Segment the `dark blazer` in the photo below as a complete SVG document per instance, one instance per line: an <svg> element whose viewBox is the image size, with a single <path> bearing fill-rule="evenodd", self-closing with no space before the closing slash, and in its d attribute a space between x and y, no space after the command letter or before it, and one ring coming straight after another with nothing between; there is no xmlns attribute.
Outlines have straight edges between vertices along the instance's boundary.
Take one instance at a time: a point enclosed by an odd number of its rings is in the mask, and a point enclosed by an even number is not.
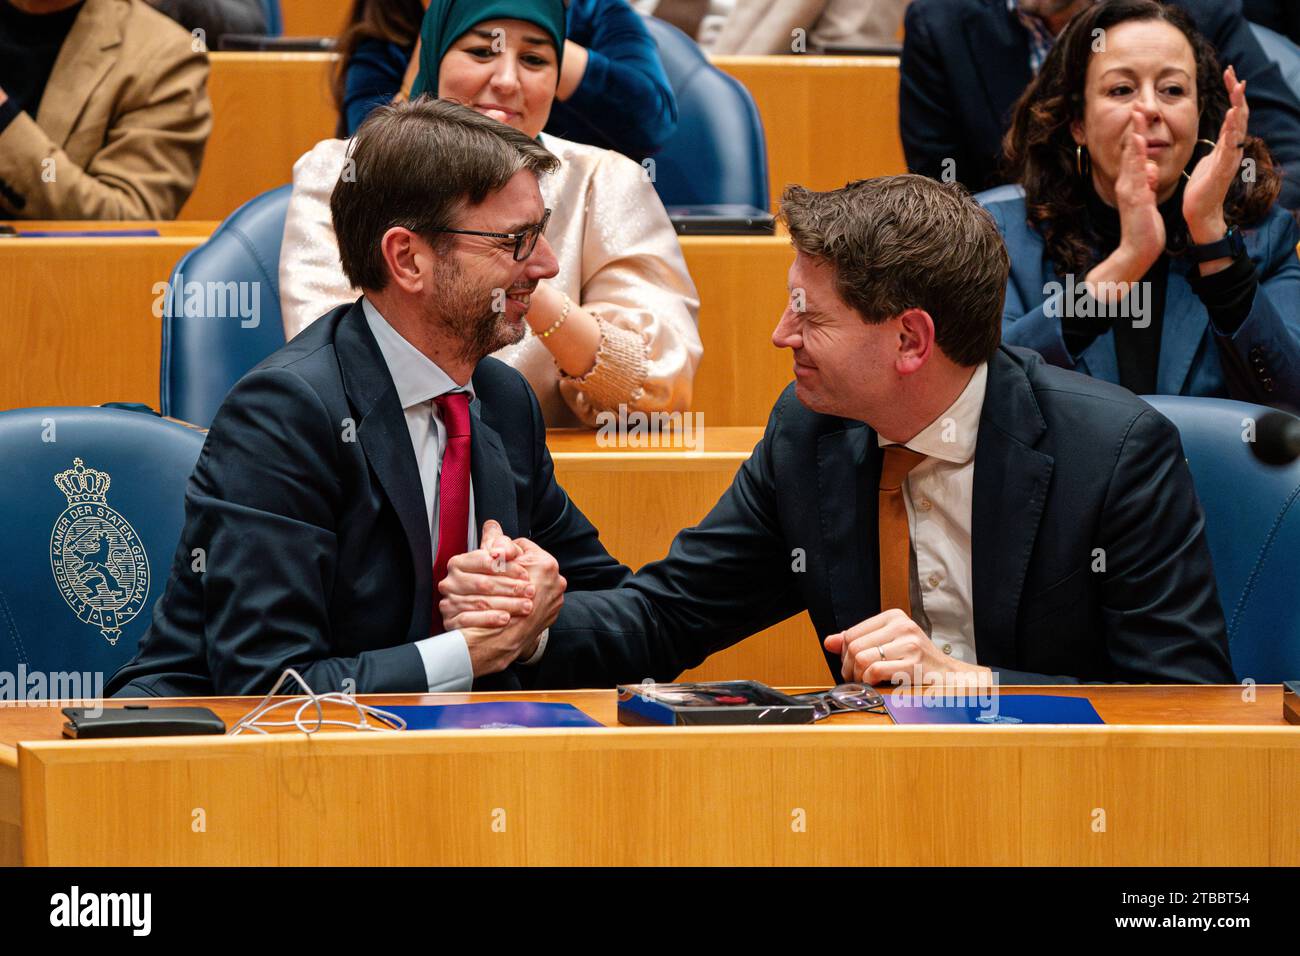
<svg viewBox="0 0 1300 956"><path fill-rule="evenodd" d="M1249 314L1233 335L1221 334L1212 324L1207 310L1188 279L1195 266L1182 258L1169 259L1157 378L1157 393L1231 398L1260 404L1300 406L1300 259L1295 248L1300 241L1300 227L1291 215L1275 206L1262 221L1242 230L1247 252L1257 268L1259 283ZM1042 237L1027 221L1023 191L1008 185L976 196L995 219L1012 261L1003 314L1003 342L1036 350L1053 364L1112 382L1120 381L1114 334L1108 330L1096 338L1075 362L1064 341L1058 312L1047 315L1050 283L1065 291L1066 287L1046 254Z"/></svg>
<svg viewBox="0 0 1300 956"><path fill-rule="evenodd" d="M1142 682L1233 682L1225 626L1204 533L1204 520L1175 426L1126 390L1047 365L1034 353L1002 347L990 363L976 451L972 513L973 601L977 660L994 668L1005 683ZM819 639L878 614L877 487L882 458L874 431L862 422L813 413L801 404L789 386L776 404L762 441L703 523L678 534L666 559L643 567L620 591L570 595L536 674L541 686L595 686L673 678L713 653L807 608ZM840 681L839 658L827 654L830 677Z"/></svg>
<svg viewBox="0 0 1300 956"><path fill-rule="evenodd" d="M350 677L357 693L427 691L426 671L414 642L430 635L433 599L431 536L416 459L394 384L358 303L328 313L242 378L219 409L186 491L186 521L167 585L136 657L109 680L108 694L175 696L264 694L287 666L294 666L316 691L339 690ZM486 357L473 376L471 468L477 522L495 518L510 536L527 536L556 557L571 590L616 587L631 574L602 547L596 531L555 481L541 413L530 387L517 371ZM475 682L476 689L519 687L521 667Z"/></svg>
<svg viewBox="0 0 1300 956"><path fill-rule="evenodd" d="M1011 109L1031 80L1028 32L1006 8L1006 0L913 0L906 13L900 80L900 131L909 170L936 178L943 176L945 159L955 160L955 178L975 192L1007 181L1000 175L1001 139L1008 126ZM1239 78L1247 80L1251 133L1264 139L1276 161L1285 168L1281 204L1288 209L1300 209L1300 103L1285 82L1276 64L1270 62L1241 13L1241 0L1171 0L1187 12L1218 53L1221 66L1234 65Z"/></svg>

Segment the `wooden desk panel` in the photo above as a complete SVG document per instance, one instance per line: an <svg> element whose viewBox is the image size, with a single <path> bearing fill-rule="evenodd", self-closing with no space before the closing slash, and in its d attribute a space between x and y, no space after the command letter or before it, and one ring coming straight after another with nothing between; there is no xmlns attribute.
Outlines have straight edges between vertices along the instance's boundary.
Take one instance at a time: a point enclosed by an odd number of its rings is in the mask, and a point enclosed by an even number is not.
<svg viewBox="0 0 1300 956"><path fill-rule="evenodd" d="M338 36L342 31L352 7L352 0L280 0L284 37Z"/></svg>
<svg viewBox="0 0 1300 956"><path fill-rule="evenodd" d="M835 188L851 180L907 171L898 131L898 60L894 57L831 57L805 55L782 57L750 56L715 57L714 64L743 83L752 93L765 127L773 210L786 184L797 183L816 189ZM215 116L196 190L182 210L181 219L222 219L251 196L289 181L293 162L320 140L334 135L338 115L329 89L334 53L216 53L211 54L209 90ZM333 19L333 13L322 11L320 24Z"/></svg>
<svg viewBox="0 0 1300 956"><path fill-rule="evenodd" d="M213 108L213 125L195 189L177 217L182 220L223 220L247 199L291 181L293 163L321 140L334 136L338 117L329 88L335 55L330 53L211 52L208 91Z"/></svg>
<svg viewBox="0 0 1300 956"><path fill-rule="evenodd" d="M112 401L139 401L158 407L160 324L152 315L154 283L166 282L178 260L212 234L217 222L14 223L19 229L155 229L160 238L9 239L0 241L0 314L9 338L26 358L22 366L0 370L0 409L44 405L92 405ZM682 247L702 300L700 323L705 352L695 383L693 408L703 413L705 426L764 425L776 397L792 377L789 354L772 346L770 336L786 303L786 274L794 255L783 237L682 237Z"/></svg>
<svg viewBox="0 0 1300 956"><path fill-rule="evenodd" d="M907 172L898 126L899 63L897 57L867 57L796 55L788 56L713 56L713 65L739 80L752 93L765 126L772 210L776 210L785 185L794 183L818 190L837 188L852 180Z"/></svg>
<svg viewBox="0 0 1300 956"><path fill-rule="evenodd" d="M366 698L373 703L443 703L510 698L569 701L610 726L605 729L370 733L72 742L54 740L62 718L54 708L0 709L0 795L19 778L22 807L0 801L0 824L21 825L26 862L53 865L256 864L599 865L1296 865L1300 855L1294 824L1300 800L1296 787L1277 785L1300 775L1300 732L1280 721L1280 687L1262 685L1251 703L1238 687L1116 687L1007 689L1089 697L1110 725L1095 727L897 727L879 715L845 715L813 728L616 728L612 691L586 691L523 695L435 695ZM255 703L254 698L203 700L230 723ZM1190 713L1193 725L1161 723ZM195 810L203 811L205 828L194 832ZM4 753L17 744L17 772Z"/></svg>
<svg viewBox="0 0 1300 956"><path fill-rule="evenodd" d="M665 556L676 532L699 522L731 483L735 473L762 436L762 428L708 428L702 453L673 450L622 450L597 448L594 433L576 430L553 430L547 434L559 482L598 529L609 552L634 570ZM828 680L829 672L807 613L803 613L710 657L701 665L683 674L681 680L757 679L773 685L817 684Z"/></svg>

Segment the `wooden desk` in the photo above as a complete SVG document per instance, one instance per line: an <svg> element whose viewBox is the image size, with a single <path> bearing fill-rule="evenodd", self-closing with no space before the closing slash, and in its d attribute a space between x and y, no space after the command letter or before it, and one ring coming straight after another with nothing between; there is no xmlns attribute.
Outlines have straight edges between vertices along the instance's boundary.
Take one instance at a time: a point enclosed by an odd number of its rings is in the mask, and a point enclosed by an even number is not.
<svg viewBox="0 0 1300 956"><path fill-rule="evenodd" d="M713 56L713 65L739 80L752 93L765 127L772 210L776 210L785 185L797 184L818 190L837 188L852 180L907 172L898 125L899 58L793 55L789 56Z"/></svg>
<svg viewBox="0 0 1300 956"><path fill-rule="evenodd" d="M898 130L898 60L894 57L853 57L800 55L715 57L714 64L743 83L752 92L765 128L773 210L786 184L797 183L816 189L834 188L856 179L907 171ZM329 89L336 55L332 53L250 53L218 52L210 54L209 92L212 103L214 124L195 191L180 213L182 219L222 219L247 199L291 180L292 164L316 143L335 134L338 115ZM322 22L334 19L333 12L321 11ZM336 29L304 31L334 35Z"/></svg>
<svg viewBox="0 0 1300 956"><path fill-rule="evenodd" d="M341 33L352 6L352 0L280 0L284 37L337 36Z"/></svg>
<svg viewBox="0 0 1300 956"><path fill-rule="evenodd" d="M702 452L679 449L615 449L598 447L594 432L577 430L550 430L547 440L554 460L557 479L598 530L608 551L634 570L665 555L678 530L698 524L716 502L763 434L759 427L707 428ZM805 612L716 654L682 676L682 680L713 680L751 677L772 684L814 684L828 680L828 670L812 625Z"/></svg>
<svg viewBox="0 0 1300 956"><path fill-rule="evenodd" d="M213 113L213 125L195 189L179 214L181 220L222 220L244 202L261 193L291 181L293 163L319 141L334 136L338 117L330 91L334 53L212 52L208 85Z"/></svg>
<svg viewBox="0 0 1300 956"><path fill-rule="evenodd" d="M56 708L0 708L0 848L6 862L42 865L1050 865L1300 865L1300 730L1280 722L1280 688L1260 685L1255 703L1242 701L1242 687L1034 687L1032 691L1089 697L1109 725L1093 727L897 727L882 717L845 714L813 728L617 728L612 690L526 695L477 695L571 702L608 726L602 729L354 733L73 742L58 740L62 718ZM256 701L244 698L205 701L230 724ZM377 704L463 702L469 695L366 698Z"/></svg>
<svg viewBox="0 0 1300 956"><path fill-rule="evenodd" d="M218 223L181 221L130 223L14 222L20 230L57 229L77 230L154 229L160 238L0 239L0 315L8 338L25 362L0 369L0 408L48 405L90 405L113 401L137 401L158 407L161 324L152 314L155 283L166 282L179 259L209 236ZM696 378L693 405L708 426L763 425L777 396L792 377L789 354L773 347L769 339L786 302L786 275L794 254L784 237L687 237L682 237L682 247L702 300L700 322L705 354Z"/></svg>

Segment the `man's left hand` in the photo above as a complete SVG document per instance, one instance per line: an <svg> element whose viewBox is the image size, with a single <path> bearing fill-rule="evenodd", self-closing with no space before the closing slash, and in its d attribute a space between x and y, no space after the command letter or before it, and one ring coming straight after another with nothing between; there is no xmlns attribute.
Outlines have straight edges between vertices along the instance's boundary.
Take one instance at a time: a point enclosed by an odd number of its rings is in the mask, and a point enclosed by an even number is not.
<svg viewBox="0 0 1300 956"><path fill-rule="evenodd" d="M989 668L963 662L943 653L915 622L901 610L894 608L869 618L841 633L828 636L823 643L827 651L841 655L844 680L871 684L892 683L896 674L903 673L907 681L920 683L927 680L927 675L962 673L992 673Z"/></svg>

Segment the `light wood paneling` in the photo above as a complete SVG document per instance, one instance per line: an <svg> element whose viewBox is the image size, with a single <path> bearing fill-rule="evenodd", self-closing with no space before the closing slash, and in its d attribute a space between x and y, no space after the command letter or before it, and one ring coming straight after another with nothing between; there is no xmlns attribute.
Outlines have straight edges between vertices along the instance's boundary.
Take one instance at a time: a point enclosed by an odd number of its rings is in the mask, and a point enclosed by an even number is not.
<svg viewBox="0 0 1300 956"><path fill-rule="evenodd" d="M1280 722L1280 688L1259 687L1259 703L1246 703L1239 687L1072 687L1024 690L1089 697L1111 724L1097 727L896 727L880 716L845 715L824 726L796 728L634 728L374 734L52 742L58 712L0 711L0 740L13 740L16 727L32 728L19 748L25 860L48 865L382 864L439 865L1295 865L1300 862L1293 834L1300 792L1274 783L1293 778L1300 758L1300 734ZM476 697L566 700L612 724L614 695L607 691ZM1160 719L1185 712L1238 724L1154 726ZM229 722L255 702L246 698L205 701ZM471 695L373 698L374 703L458 702ZM1096 808L1106 810L1106 829L1094 827Z"/></svg>
<svg viewBox="0 0 1300 956"><path fill-rule="evenodd" d="M10 239L0 242L0 313L10 340L25 360L0 370L0 408L56 404L86 405L129 400L158 406L160 323L152 314L154 283L167 281L176 262L216 229L216 221L130 224L134 228L157 230L160 238L76 238ZM702 300L700 323L705 352L695 380L693 409L703 413L705 426L763 425L777 396L791 377L790 353L774 348L769 338L786 302L786 274L794 255L783 237L682 237L682 247ZM21 229L116 229L124 223L14 223Z"/></svg>
<svg viewBox="0 0 1300 956"><path fill-rule="evenodd" d="M280 0L284 37L336 36L340 34L352 7L352 0Z"/></svg>
<svg viewBox="0 0 1300 956"><path fill-rule="evenodd" d="M318 142L334 135L338 117L329 88L334 55L322 53L270 53L212 52L208 88L213 110L213 125L195 190L179 214L181 220L222 220L248 199L291 181L293 163Z"/></svg>
<svg viewBox="0 0 1300 956"><path fill-rule="evenodd" d="M715 65L744 84L754 97L765 128L773 212L786 185L797 184L818 190L837 188L852 180L907 172L898 127L898 58L796 55L790 56L732 56L712 58Z"/></svg>
<svg viewBox="0 0 1300 956"><path fill-rule="evenodd" d="M743 83L752 93L765 127L773 210L786 184L797 183L816 189L835 188L850 180L904 172L906 167L898 131L898 60L892 57L827 57L806 55L782 57L715 57L714 64ZM329 88L334 53L212 53L209 86L215 120L195 192L180 214L182 219L220 219L253 195L290 181L293 162L320 140L334 135L338 116Z"/></svg>

